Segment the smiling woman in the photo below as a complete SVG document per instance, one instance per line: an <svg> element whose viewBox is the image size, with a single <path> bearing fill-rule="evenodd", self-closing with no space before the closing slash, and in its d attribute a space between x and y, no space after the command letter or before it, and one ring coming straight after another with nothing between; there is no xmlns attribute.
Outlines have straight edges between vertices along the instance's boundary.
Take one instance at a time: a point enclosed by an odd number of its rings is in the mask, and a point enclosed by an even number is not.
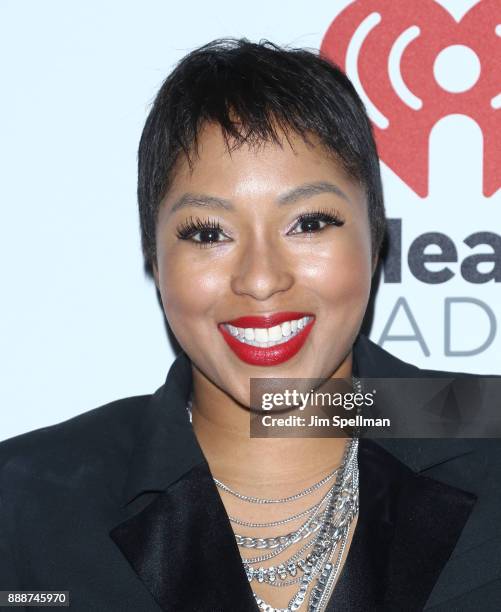
<svg viewBox="0 0 501 612"><path fill-rule="evenodd" d="M162 85L146 122L139 148L138 198L144 259L159 293L168 325L181 348L162 386L152 395L121 399L57 425L8 440L0 445L0 589L70 590L73 610L209 612L365 610L486 609L501 591L495 586L475 600L479 580L464 587L469 564L484 561L480 542L498 541L501 529L493 517L500 501L499 445L459 441L402 440L384 445L343 431L318 437L300 431L307 419L282 412L276 422L295 426L298 436L252 437L248 429L254 410L250 379L327 382L343 379L363 397L364 379L470 376L419 369L390 355L361 334L385 230L384 207L376 146L365 110L351 83L339 69L314 53L243 40L220 40L196 50L184 58ZM401 416L411 397L387 397L387 403ZM326 425L330 420L314 418L312 423Z"/></svg>
<svg viewBox="0 0 501 612"><path fill-rule="evenodd" d="M171 329L195 364L195 398L199 398L199 385L205 386L205 380L226 392L216 404L224 411L248 419L245 411L229 410L222 405L229 400L249 405L249 363L255 366L278 366L273 372L255 370L253 374L307 378L351 375L350 350L361 324L367 306L375 260L371 253L370 226L364 189L347 175L321 144L306 144L301 137L290 134L279 143L265 143L258 149L244 145L229 153L219 125L209 124L199 135L197 160L192 170L186 161L179 163L168 193L159 209L156 236L156 260L153 264L154 275ZM268 328L272 334L271 343L280 342L287 321L292 328L280 346L256 346L256 341L269 343ZM310 318L302 329L291 334L293 325L308 314ZM237 336L224 326L229 324L242 331ZM234 320L250 316L257 319L254 323ZM291 310L298 312L293 316L280 314ZM326 342L325 338L336 338L336 342Z"/></svg>

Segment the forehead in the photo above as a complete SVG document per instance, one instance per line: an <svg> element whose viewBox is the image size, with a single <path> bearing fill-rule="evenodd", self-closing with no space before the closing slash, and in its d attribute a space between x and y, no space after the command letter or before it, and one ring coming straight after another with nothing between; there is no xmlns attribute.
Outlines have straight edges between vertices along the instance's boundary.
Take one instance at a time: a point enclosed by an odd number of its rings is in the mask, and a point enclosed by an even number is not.
<svg viewBox="0 0 501 612"><path fill-rule="evenodd" d="M184 154L180 155L171 175L169 189L163 201L168 210L173 202L187 192L231 199L276 198L304 184L328 182L338 186L352 200L365 202L365 191L362 185L345 171L342 164L330 150L323 146L315 135L308 135L307 142L297 133L277 130L278 142L254 140L250 142L237 142L230 137L226 139L220 125L212 123L204 125L198 135L196 148L190 154L191 164Z"/></svg>
<svg viewBox="0 0 501 612"><path fill-rule="evenodd" d="M315 166L321 171L330 171L343 176L347 180L352 179L344 170L342 164L330 150L323 146L316 135L308 134L306 143L304 138L292 131L285 132L277 127L277 141L253 139L247 142L238 142L230 136L226 138L219 124L209 123L202 127L197 137L197 142L190 155L192 161L191 168L185 155L180 156L172 178L190 179L215 168L252 173L267 171L275 174L285 167L290 171L311 171ZM272 160L276 165L270 164Z"/></svg>

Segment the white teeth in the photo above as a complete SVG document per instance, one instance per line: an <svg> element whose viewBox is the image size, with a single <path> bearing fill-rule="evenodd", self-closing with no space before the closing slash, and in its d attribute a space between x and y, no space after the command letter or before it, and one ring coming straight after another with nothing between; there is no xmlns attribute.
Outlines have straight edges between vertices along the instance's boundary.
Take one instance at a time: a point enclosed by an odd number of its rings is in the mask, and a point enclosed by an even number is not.
<svg viewBox="0 0 501 612"><path fill-rule="evenodd" d="M254 331L254 338L256 341L263 342L268 342L269 338L268 331L266 328L255 328Z"/></svg>
<svg viewBox="0 0 501 612"><path fill-rule="evenodd" d="M268 329L268 336L269 340L274 341L280 340L282 337L282 330L281 325L277 325Z"/></svg>
<svg viewBox="0 0 501 612"><path fill-rule="evenodd" d="M225 326L232 335L244 343L263 348L286 342L299 333L312 318L307 316L297 320L288 321L270 328L240 328L226 323Z"/></svg>

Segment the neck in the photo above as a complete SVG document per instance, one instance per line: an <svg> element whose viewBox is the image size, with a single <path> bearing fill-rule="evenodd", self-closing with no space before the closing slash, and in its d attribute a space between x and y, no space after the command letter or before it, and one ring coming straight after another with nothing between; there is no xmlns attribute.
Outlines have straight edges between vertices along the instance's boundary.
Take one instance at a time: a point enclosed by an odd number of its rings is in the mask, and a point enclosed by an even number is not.
<svg viewBox="0 0 501 612"><path fill-rule="evenodd" d="M195 434L214 476L226 484L245 494L261 496L293 493L299 487L312 484L329 473L341 463L347 439L335 437L325 438L292 437L286 438L251 438L249 433L250 425L250 414L248 410L212 383L193 365L193 390L192 423ZM333 374L331 378L350 378L352 369L352 352Z"/></svg>

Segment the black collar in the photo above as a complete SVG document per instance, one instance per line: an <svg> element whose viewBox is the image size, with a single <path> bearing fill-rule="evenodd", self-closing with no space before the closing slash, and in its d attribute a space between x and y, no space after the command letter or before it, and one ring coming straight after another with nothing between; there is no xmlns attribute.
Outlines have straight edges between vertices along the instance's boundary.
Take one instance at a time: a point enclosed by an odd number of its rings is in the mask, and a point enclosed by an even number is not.
<svg viewBox="0 0 501 612"><path fill-rule="evenodd" d="M241 610L255 612L256 607L241 564L232 529L204 456L191 427L185 407L191 388L191 364L185 353L181 353L170 368L165 384L151 397L132 458L123 501L125 513L110 535L163 610L204 612ZM476 495L419 474L420 469L472 452L474 446L466 439L428 441L428 446L417 440L385 440L384 444L368 439L361 439L359 456L360 478L360 514L348 557L331 600L331 606L345 610L421 610L453 549L476 500ZM421 375L419 369L394 357L360 334L353 350L354 375L361 377L413 377Z"/></svg>

